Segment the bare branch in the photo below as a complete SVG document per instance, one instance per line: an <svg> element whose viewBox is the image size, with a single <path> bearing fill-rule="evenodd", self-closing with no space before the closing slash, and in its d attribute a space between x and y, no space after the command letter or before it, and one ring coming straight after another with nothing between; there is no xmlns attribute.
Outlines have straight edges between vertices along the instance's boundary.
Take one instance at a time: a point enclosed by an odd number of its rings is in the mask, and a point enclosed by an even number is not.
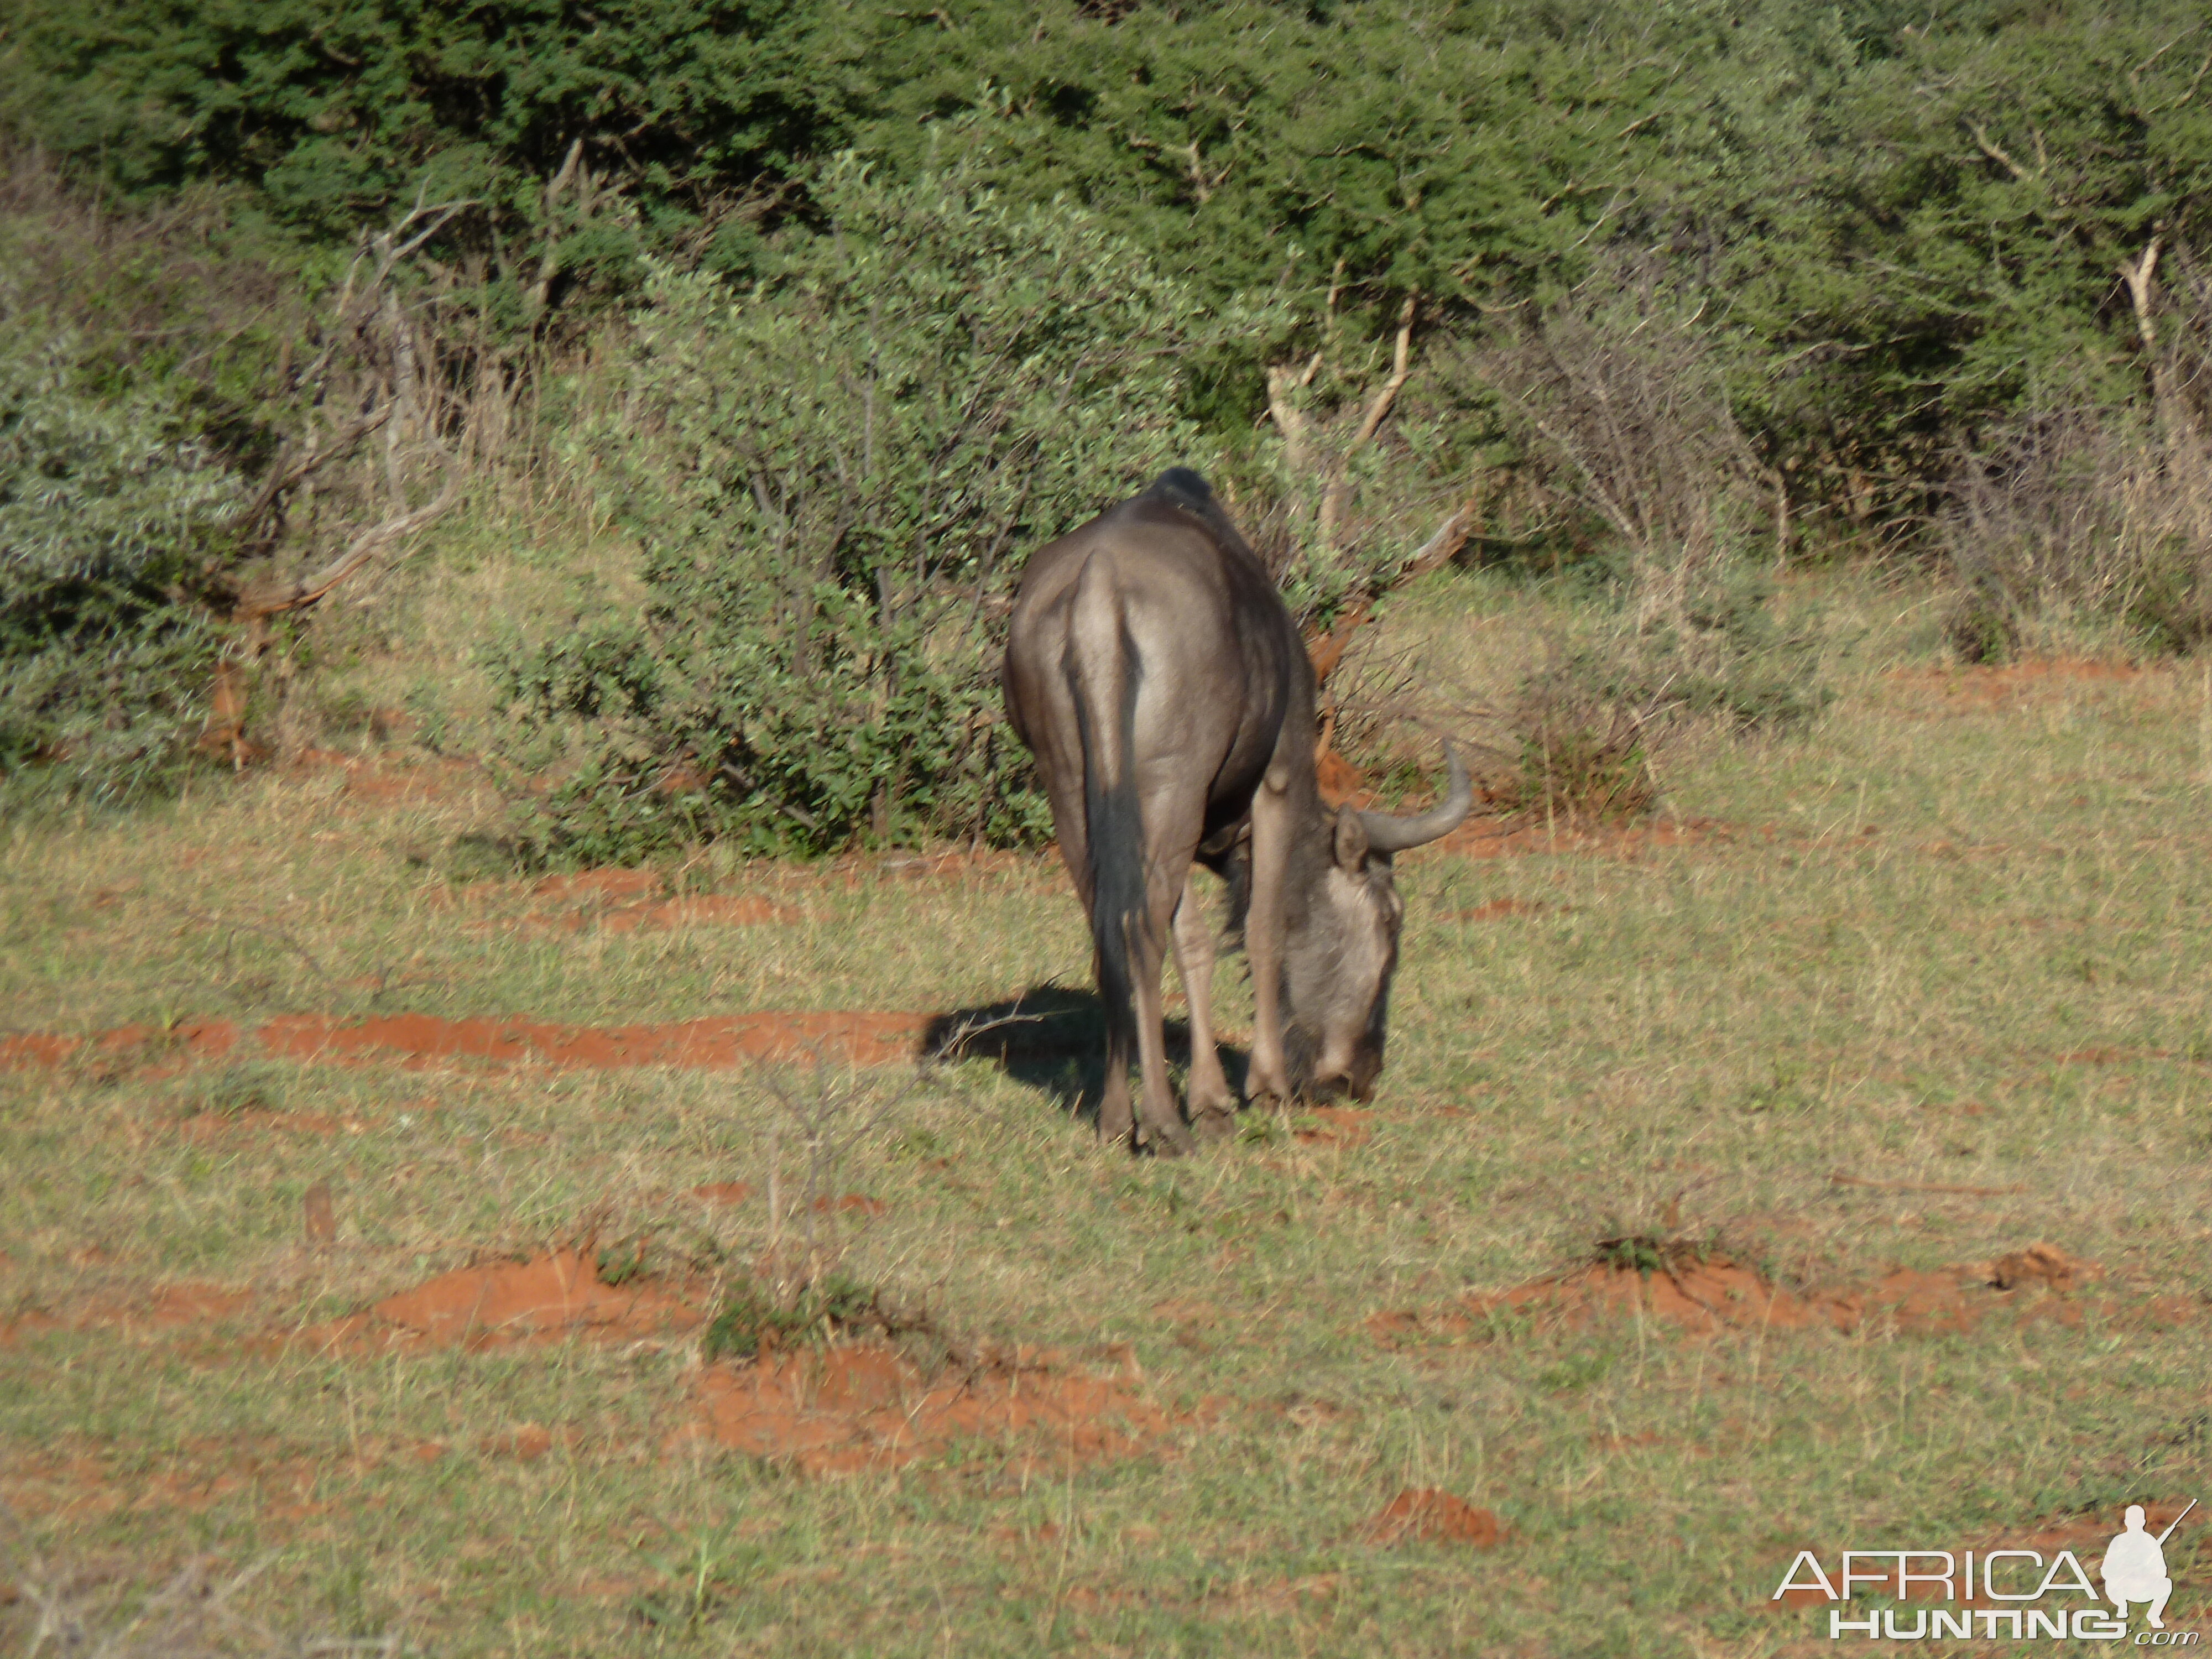
<svg viewBox="0 0 2212 1659"><path fill-rule="evenodd" d="M1978 146L1987 157L1996 161L2012 173L2016 179L2027 181L2039 176L2017 162L2001 147L1990 139L1984 128L1980 124L1969 121L1966 125Z"/></svg>
<svg viewBox="0 0 2212 1659"><path fill-rule="evenodd" d="M2192 77L2186 91L2172 104L2166 106L2166 111L2180 108L2192 100L2209 71L2212 71L2212 54L2208 54Z"/></svg>
<svg viewBox="0 0 2212 1659"><path fill-rule="evenodd" d="M2138 258L2131 262L2123 260L2118 270L2128 288L2139 331L2146 351L2154 355L2157 349L2157 338L2153 315L2155 271L2161 251L2160 239L2154 235Z"/></svg>
<svg viewBox="0 0 2212 1659"><path fill-rule="evenodd" d="M439 495L429 502L373 526L356 536L342 554L319 569L285 584L257 589L240 596L234 615L240 620L252 620L299 609L317 601L367 563L383 546L424 529L450 508L459 495L462 468L448 456L446 478Z"/></svg>
<svg viewBox="0 0 2212 1659"><path fill-rule="evenodd" d="M1295 404L1290 395L1293 387L1302 387L1307 383L1285 364L1269 368L1266 372L1269 414L1285 440L1286 461L1293 471L1302 472L1309 469L1312 461L1310 427L1305 413Z"/></svg>
<svg viewBox="0 0 2212 1659"><path fill-rule="evenodd" d="M1358 428L1337 463L1323 496L1319 519L1319 532L1325 543L1332 538L1352 490L1348 470L1352 459L1375 437L1410 375L1412 337L1418 315L1419 293L1408 293L1403 306L1394 345L1392 371L1370 400Z"/></svg>
<svg viewBox="0 0 2212 1659"><path fill-rule="evenodd" d="M322 445L293 456L283 456L271 466L242 517L241 541L252 546L259 523L272 511L279 497L332 460L344 459L362 439L377 430L390 418L394 406L388 400L368 413L356 417L340 434Z"/></svg>
<svg viewBox="0 0 2212 1659"><path fill-rule="evenodd" d="M1372 401L1352 443L1354 450L1370 441L1388 416L1397 395L1409 379L1411 340L1417 316L1419 295L1417 292L1407 295L1395 342L1393 371Z"/></svg>
<svg viewBox="0 0 2212 1659"><path fill-rule="evenodd" d="M1408 580L1442 568L1459 555L1470 538L1480 514L1481 495L1478 492L1443 520L1408 563L1400 580Z"/></svg>
<svg viewBox="0 0 2212 1659"><path fill-rule="evenodd" d="M543 197L546 242L540 258L538 276L530 293L533 310L543 310L548 301L553 280L558 273L557 241L550 222L552 213L560 198L574 179L582 152L583 140L580 136L572 141L559 170L545 188Z"/></svg>

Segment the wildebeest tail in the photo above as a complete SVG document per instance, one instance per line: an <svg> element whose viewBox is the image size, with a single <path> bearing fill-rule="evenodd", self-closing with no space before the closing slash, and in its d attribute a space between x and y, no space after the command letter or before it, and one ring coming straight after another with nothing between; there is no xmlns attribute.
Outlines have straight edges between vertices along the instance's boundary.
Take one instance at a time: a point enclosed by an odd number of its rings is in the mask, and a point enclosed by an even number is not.
<svg viewBox="0 0 2212 1659"><path fill-rule="evenodd" d="M1072 611L1067 664L1083 734L1085 828L1091 890L1091 915L1100 991L1109 1028L1123 1031L1134 1024L1133 950L1139 933L1147 925L1145 836L1132 758L1136 694L1142 665L1117 598L1108 583L1092 580L1088 573L1078 584Z"/></svg>

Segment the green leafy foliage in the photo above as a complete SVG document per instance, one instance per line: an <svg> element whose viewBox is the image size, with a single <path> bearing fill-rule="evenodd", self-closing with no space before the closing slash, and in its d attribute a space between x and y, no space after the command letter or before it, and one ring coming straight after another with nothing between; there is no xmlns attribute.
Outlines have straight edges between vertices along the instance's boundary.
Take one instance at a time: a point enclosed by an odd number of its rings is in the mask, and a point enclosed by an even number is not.
<svg viewBox="0 0 2212 1659"><path fill-rule="evenodd" d="M1290 307L1289 327L1230 341L1200 374L1203 420L1223 434L1247 428L1266 364L1322 344L1333 329L1385 335L1403 295L1426 295L1431 324L1465 328L1492 308L1572 287L1610 244L1652 250L1711 303L1738 416L1801 500L1861 519L1925 510L1959 428L2021 407L2087 365L2110 399L2137 389L2141 362L2113 271L2154 235L2195 246L2212 222L2212 99L2200 94L2206 25L2154 0L1966 0L1935 9L1881 0L1809 9L1794 0L1695 0L1660 9L1546 0L1412 10L1382 0L1182 7L968 0L927 9L626 0L580 10L520 0L459 9L398 0L179 6L171 0L116 0L96 15L8 0L7 100L40 141L138 191L228 179L310 244L336 249L423 191L473 204L437 240L447 272L501 327L534 327L568 294L617 298L645 283L648 252L740 277L773 274L769 220L836 216L808 185L820 158L851 146L903 182L962 161L1011 203L1080 202L1211 301L1269 289Z"/></svg>
<svg viewBox="0 0 2212 1659"><path fill-rule="evenodd" d="M749 232L713 209L710 200L822 149L839 133L850 77L836 71L836 20L812 9L708 0L672 5L627 0L582 9L526 0L465 8L410 0L302 0L182 5L172 0L120 0L98 11L14 3L4 9L13 49L0 81L41 141L66 155L93 157L126 189L160 189L210 178L250 185L264 213L314 242L343 246L364 225L384 223L420 190L477 206L444 241L492 312L526 323L544 307L546 283L620 289L638 280L637 253L686 241L725 263L743 263Z"/></svg>
<svg viewBox="0 0 2212 1659"><path fill-rule="evenodd" d="M725 1356L743 1360L756 1357L764 1346L787 1346L795 1341L823 1340L842 1330L868 1324L893 1328L899 1322L879 1310L880 1292L839 1270L803 1285L793 1297L779 1297L764 1287L747 1280L732 1291L702 1337L702 1356L708 1363Z"/></svg>
<svg viewBox="0 0 2212 1659"><path fill-rule="evenodd" d="M0 223L10 386L35 381L33 337L76 339L37 416L9 391L10 522L0 753L10 771L120 798L171 775L216 636L184 599L241 474L267 465L312 333L299 320L363 243L415 204L445 204L394 300L435 319L441 396L520 395L566 346L639 306L623 429L581 434L647 555L647 605L490 654L521 760L556 768L534 834L553 856L620 860L712 835L764 852L946 835L1022 840L1045 823L989 681L1009 563L1173 459L1216 466L1301 617L1327 623L1403 568L1405 526L1451 511L1478 466L1513 474L1553 558L1628 552L1637 620L1578 681L1591 708L1705 710L1741 725L1801 720L1802 653L1758 642L1723 564L1774 530L1779 554L1842 534L1947 550L1962 580L1948 631L1966 655L2003 654L2049 604L2119 617L2149 649L2191 650L2212 631L2197 519L2155 480L2202 475L2203 398L2160 392L2160 431L2134 462L2092 468L2100 530L2068 536L2063 576L2033 526L1955 535L1961 454L2010 479L2016 435L2063 408L2118 432L2159 376L2197 386L2212 287L2195 259L2212 228L2212 28L2150 0L1840 3L1505 0L1485 9L1246 0L1211 7L964 0L925 10L726 0L602 4L115 1L92 10L0 0L8 204L27 201L28 139L149 216L126 246L98 213L33 246ZM1599 720L1531 734L1623 799L1650 747ZM1600 459L1511 412L1547 397L1662 439ZM1380 433L1361 422L1405 317L1413 370ZM1274 391L1313 418L1312 455L1293 466ZM55 566L39 536L111 550Z"/></svg>
<svg viewBox="0 0 2212 1659"><path fill-rule="evenodd" d="M672 840L712 833L762 849L934 836L1035 836L1047 818L1021 750L1001 724L996 680L1003 611L1026 554L1177 462L1206 459L1183 403L1186 359L1264 314L1209 307L1079 209L1016 207L956 176L896 185L848 161L822 181L836 234L788 237L777 279L736 295L708 273L657 270L636 323L629 409L622 425L582 436L615 479L619 513L642 540L651 600L638 619L595 623L532 647L510 643L489 659L522 757L567 756L573 769L538 811L537 833L562 857L636 858Z"/></svg>
<svg viewBox="0 0 2212 1659"><path fill-rule="evenodd" d="M32 785L105 800L125 800L170 782L183 763L221 641L216 628L185 595L240 503L240 480L198 440L171 392L159 387L103 397L88 386L79 340L20 313L0 327L0 765L13 788Z"/></svg>

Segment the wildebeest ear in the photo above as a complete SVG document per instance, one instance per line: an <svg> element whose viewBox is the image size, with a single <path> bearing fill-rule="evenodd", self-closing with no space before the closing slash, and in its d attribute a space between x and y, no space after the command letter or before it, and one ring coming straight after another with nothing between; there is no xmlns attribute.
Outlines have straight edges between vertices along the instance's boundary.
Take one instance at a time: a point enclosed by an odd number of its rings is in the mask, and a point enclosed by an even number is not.
<svg viewBox="0 0 2212 1659"><path fill-rule="evenodd" d="M1369 837L1364 823L1357 809L1347 804L1340 807L1334 829L1334 856L1339 867L1349 874L1358 874L1364 872L1369 851Z"/></svg>

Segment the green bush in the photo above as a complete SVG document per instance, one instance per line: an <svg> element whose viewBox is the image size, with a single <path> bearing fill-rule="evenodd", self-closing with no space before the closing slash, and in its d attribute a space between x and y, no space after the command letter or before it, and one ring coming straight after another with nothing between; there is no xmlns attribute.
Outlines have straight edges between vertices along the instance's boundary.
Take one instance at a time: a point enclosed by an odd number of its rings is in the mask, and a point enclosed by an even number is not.
<svg viewBox="0 0 2212 1659"><path fill-rule="evenodd" d="M1503 308L1602 281L1607 249L1636 247L1711 295L1733 408L1799 512L1906 530L1934 508L1951 450L2087 368L2108 409L2141 394L2140 334L2113 277L2160 238L2172 259L2212 233L2212 125L2184 9L2163 0L1962 0L1934 8L1893 0L1688 0L1658 7L1525 0L1410 9L1394 0L1175 5L1051 0L866 8L823 0L422 3L411 0L106 1L95 7L0 0L0 108L25 137L142 198L210 182L305 246L301 263L334 281L351 243L417 199L468 202L432 238L442 299L503 351L558 331L561 315L631 301L653 255L744 278L775 267L766 228L823 212L805 185L821 158L850 146L912 182L957 151L1015 201L1080 200L1208 297L1281 292L1300 313L1299 339L1241 339L1209 375L1204 422L1230 442L1261 406L1265 371L1387 337L1404 301L1421 296L1422 336L1487 333Z"/></svg>
<svg viewBox="0 0 2212 1659"><path fill-rule="evenodd" d="M0 326L0 766L13 792L30 784L106 801L124 800L171 783L185 762L221 642L216 626L189 596L240 504L240 479L196 438L174 396L156 386L100 396L88 387L76 337L20 313Z"/></svg>
<svg viewBox="0 0 2212 1659"><path fill-rule="evenodd" d="M793 1294L781 1298L763 1285L742 1281L732 1290L702 1337L701 1354L708 1364L725 1355L741 1361L758 1357L763 1344L779 1347L802 1341L823 1341L844 1331L868 1326L895 1333L905 1321L883 1307L881 1288L865 1285L841 1270L834 1270L820 1281L801 1285Z"/></svg>
<svg viewBox="0 0 2212 1659"><path fill-rule="evenodd" d="M1084 211L1066 205L1017 209L953 176L894 185L847 160L819 182L835 231L787 238L777 279L735 295L710 274L657 268L638 317L623 418L580 436L613 483L615 512L641 538L650 601L636 618L599 618L536 646L509 641L487 655L517 761L554 769L562 781L532 811L532 834L556 858L630 859L694 836L727 836L760 852L959 835L1007 842L1042 834L1048 811L999 713L1003 612L1026 555L1177 461L1206 463L1183 398L1189 356L1264 319L1242 309L1210 309Z"/></svg>

